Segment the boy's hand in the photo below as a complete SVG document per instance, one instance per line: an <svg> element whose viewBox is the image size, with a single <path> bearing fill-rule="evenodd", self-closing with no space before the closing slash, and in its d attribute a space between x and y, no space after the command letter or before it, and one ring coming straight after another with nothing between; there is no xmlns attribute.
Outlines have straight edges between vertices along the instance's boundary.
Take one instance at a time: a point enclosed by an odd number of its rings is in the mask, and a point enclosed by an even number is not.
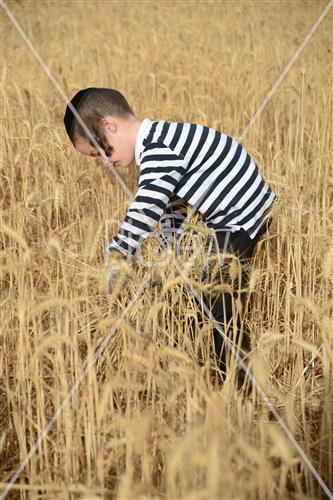
<svg viewBox="0 0 333 500"><path fill-rule="evenodd" d="M161 284L162 284L162 279L161 274L157 266L152 276L152 280L151 282L153 287L157 286Z"/></svg>
<svg viewBox="0 0 333 500"><path fill-rule="evenodd" d="M104 288L106 294L111 294L114 290L117 283L120 275L122 272L126 273L130 273L130 268L125 259L124 255L120 252L116 250L112 250L107 257L106 264L105 280L105 284Z"/></svg>

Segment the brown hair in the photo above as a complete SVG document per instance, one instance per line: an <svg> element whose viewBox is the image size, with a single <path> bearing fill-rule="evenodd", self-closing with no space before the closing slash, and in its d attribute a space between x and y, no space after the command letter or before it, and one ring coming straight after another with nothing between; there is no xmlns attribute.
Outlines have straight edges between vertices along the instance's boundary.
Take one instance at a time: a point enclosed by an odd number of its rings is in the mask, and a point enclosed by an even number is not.
<svg viewBox="0 0 333 500"><path fill-rule="evenodd" d="M77 106L73 104L83 121L107 156L111 154L113 148L109 147L101 125L101 119L108 115L118 118L127 118L134 116L134 112L122 94L118 91L114 89L104 88L91 88L85 97L81 98ZM73 121L71 128L65 127L73 145L78 137L87 138L90 144L94 146L81 125L75 118L73 114L67 106L66 113L68 117L69 114ZM71 102L75 101L75 95Z"/></svg>

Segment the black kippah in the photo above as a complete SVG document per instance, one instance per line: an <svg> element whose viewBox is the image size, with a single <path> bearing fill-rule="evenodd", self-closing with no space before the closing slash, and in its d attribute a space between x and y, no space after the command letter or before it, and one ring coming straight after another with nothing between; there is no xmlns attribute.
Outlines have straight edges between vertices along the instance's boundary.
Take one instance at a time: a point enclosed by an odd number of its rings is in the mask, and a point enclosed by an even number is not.
<svg viewBox="0 0 333 500"><path fill-rule="evenodd" d="M92 91L97 90L97 88L86 88L88 89L83 89L76 93L70 102L77 111L84 100ZM67 133L70 139L72 138L73 127L76 119L74 114L71 110L68 105L67 105L64 117L64 122Z"/></svg>

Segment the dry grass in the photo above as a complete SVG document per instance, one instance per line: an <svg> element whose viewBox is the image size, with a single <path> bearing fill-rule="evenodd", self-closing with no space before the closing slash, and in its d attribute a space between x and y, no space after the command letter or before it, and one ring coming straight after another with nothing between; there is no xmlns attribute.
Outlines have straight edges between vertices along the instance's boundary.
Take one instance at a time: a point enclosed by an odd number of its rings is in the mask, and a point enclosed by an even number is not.
<svg viewBox="0 0 333 500"><path fill-rule="evenodd" d="M183 282L170 267L162 269L165 287L147 286L94 366L20 476L11 493L13 498L106 499L213 499L321 498L320 488L276 423L271 421L264 403L257 397L243 398L230 379L220 385L211 355L211 330L207 320L198 325L194 342L186 326L190 316L196 321L196 305ZM97 161L76 154L66 138L62 122L64 103L5 15L1 12L3 55L1 79L2 105L1 203L0 476L3 488L133 295L145 270L139 267L123 285L122 302L100 293L99 276L103 261L105 219L125 216L129 201L109 173ZM246 322L252 333L252 366L263 387L330 488L333 489L332 428L333 187L332 138L332 18L331 11L244 142L279 197L269 235L258 245L251 277ZM7 3L69 97L85 86L109 86L123 91L139 117L162 118L206 123L237 138L327 2L73 2L12 1ZM137 168L122 172L131 190L135 192Z"/></svg>

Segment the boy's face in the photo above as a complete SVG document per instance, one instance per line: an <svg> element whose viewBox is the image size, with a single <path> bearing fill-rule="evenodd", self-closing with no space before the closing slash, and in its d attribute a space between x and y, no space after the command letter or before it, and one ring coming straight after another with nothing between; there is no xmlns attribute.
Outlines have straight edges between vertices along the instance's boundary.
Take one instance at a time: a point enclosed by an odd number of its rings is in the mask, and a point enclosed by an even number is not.
<svg viewBox="0 0 333 500"><path fill-rule="evenodd" d="M113 165L127 167L135 160L135 140L133 144L133 138L131 132L132 128L131 125L127 126L127 121L126 121L108 116L103 118L101 123L104 134L108 144L112 149L111 153L107 158L112 161ZM94 157L99 157L99 154L96 148L90 144L86 138L80 137L75 140L74 146L80 153Z"/></svg>

